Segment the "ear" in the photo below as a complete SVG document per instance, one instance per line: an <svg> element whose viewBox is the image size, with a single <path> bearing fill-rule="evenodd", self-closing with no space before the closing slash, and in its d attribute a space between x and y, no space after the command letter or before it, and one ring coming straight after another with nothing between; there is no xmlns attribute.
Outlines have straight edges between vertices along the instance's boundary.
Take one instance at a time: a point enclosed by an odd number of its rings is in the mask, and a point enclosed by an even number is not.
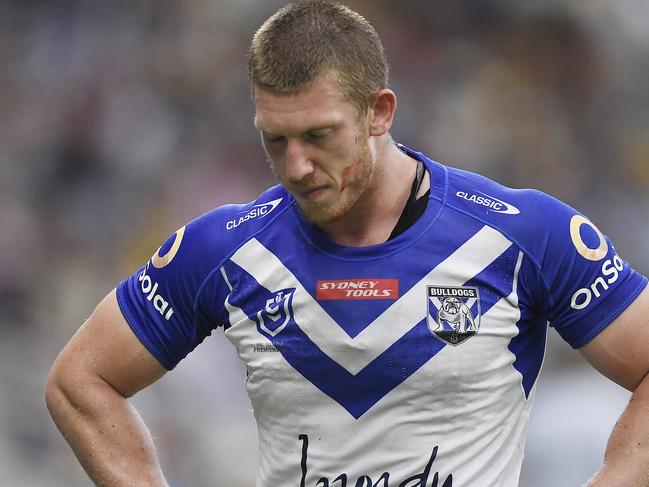
<svg viewBox="0 0 649 487"><path fill-rule="evenodd" d="M369 134L372 136L382 136L390 130L397 105L397 99L395 93L391 90L386 88L375 92L371 96L369 108Z"/></svg>

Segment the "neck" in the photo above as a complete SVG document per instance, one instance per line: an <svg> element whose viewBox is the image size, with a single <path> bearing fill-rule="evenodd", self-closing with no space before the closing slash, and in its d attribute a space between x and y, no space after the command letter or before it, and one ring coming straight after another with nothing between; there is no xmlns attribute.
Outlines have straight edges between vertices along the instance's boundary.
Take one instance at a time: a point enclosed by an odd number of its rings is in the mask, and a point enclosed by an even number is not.
<svg viewBox="0 0 649 487"><path fill-rule="evenodd" d="M372 155L374 159L374 167L369 185L354 207L341 218L333 222L318 226L330 240L340 245L359 247L375 245L385 242L389 237L397 222L409 197L416 170L416 160L401 152L391 139L387 138L374 144ZM425 193L430 186L429 175L425 174L418 196Z"/></svg>

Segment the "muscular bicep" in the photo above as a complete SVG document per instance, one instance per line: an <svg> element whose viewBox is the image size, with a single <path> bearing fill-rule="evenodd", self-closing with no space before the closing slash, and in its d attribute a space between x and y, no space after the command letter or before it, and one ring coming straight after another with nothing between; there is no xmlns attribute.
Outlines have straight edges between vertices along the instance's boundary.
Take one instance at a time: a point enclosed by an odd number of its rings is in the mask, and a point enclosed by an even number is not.
<svg viewBox="0 0 649 487"><path fill-rule="evenodd" d="M631 391L636 387L649 372L649 285L644 290L618 318L594 338L579 350L588 361L605 376Z"/></svg>
<svg viewBox="0 0 649 487"><path fill-rule="evenodd" d="M72 337L59 356L53 367L52 374L69 387L80 386L91 379L105 382L125 397L129 397L160 378L167 371L152 354L145 348L126 322L117 303L114 289L100 303L89 318Z"/></svg>

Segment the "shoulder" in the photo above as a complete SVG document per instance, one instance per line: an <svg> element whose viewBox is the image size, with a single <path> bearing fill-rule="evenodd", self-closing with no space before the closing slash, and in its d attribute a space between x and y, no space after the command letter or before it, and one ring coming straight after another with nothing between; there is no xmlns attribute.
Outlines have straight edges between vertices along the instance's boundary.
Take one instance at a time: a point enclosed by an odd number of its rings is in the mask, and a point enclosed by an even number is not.
<svg viewBox="0 0 649 487"><path fill-rule="evenodd" d="M594 225L577 210L554 197L536 189L516 189L507 187L481 175L453 168L448 168L447 206L496 229L537 260L543 260L547 249L570 244L578 249L596 244L595 249L600 245L600 233Z"/></svg>
<svg viewBox="0 0 649 487"><path fill-rule="evenodd" d="M254 233L267 226L268 222L275 219L284 211L291 206L292 201L288 193L283 187L278 185L269 189L256 199L245 204L229 205L219 208L213 212L219 215L222 230L231 234L234 239Z"/></svg>
<svg viewBox="0 0 649 487"><path fill-rule="evenodd" d="M567 342L576 348L585 344L616 318L638 294L646 284L646 279L632 269L630 265L619 256L612 242L582 213L557 199L538 190L508 188L484 177L464 171L448 168L447 174L446 206L495 229L518 247L529 258L524 260L519 277L521 298L529 306L541 312L557 329Z"/></svg>
<svg viewBox="0 0 649 487"><path fill-rule="evenodd" d="M229 204L214 209L190 221L169 237L152 257L151 264L156 268L162 268L174 261L177 266L199 268L207 271L217 266L243 243L265 229L270 222L281 215L293 203L288 194L281 186L274 186L252 201L244 204Z"/></svg>
<svg viewBox="0 0 649 487"><path fill-rule="evenodd" d="M170 236L153 254L146 264L117 285L117 300L123 315L141 341L167 369L171 369L218 325L227 323L227 317L223 314L224 304L228 294L227 284L220 277L219 267L244 243L259 234L293 202L280 187L273 187L248 204L222 206L204 214L184 225Z"/></svg>
<svg viewBox="0 0 649 487"><path fill-rule="evenodd" d="M197 243L211 247L231 248L253 236L264 229L272 221L281 215L285 210L291 206L292 201L287 192L280 186L274 186L254 200L244 204L230 204L219 207L194 219L186 225L187 233L192 233L194 239Z"/></svg>

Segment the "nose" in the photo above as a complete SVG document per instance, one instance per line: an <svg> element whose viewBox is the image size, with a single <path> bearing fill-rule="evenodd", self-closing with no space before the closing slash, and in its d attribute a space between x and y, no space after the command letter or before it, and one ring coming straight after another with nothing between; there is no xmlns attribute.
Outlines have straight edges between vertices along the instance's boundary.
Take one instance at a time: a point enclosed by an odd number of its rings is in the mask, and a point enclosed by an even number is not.
<svg viewBox="0 0 649 487"><path fill-rule="evenodd" d="M298 139L288 139L286 144L285 165L286 178L290 181L296 182L301 180L306 176L312 173L314 169L314 165L310 159L306 148L302 142Z"/></svg>

